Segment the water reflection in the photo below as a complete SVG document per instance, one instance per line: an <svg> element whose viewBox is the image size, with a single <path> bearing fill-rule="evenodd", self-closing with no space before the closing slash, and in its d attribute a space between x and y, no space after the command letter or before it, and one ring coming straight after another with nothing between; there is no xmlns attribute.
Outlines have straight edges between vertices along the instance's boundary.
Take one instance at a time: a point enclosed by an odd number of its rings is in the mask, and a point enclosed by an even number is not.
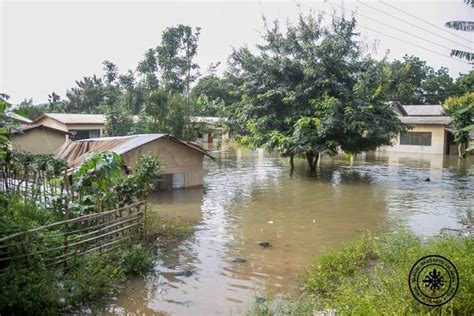
<svg viewBox="0 0 474 316"><path fill-rule="evenodd" d="M180 315L241 314L247 310L247 302L264 292L297 292L299 272L324 248L339 244L354 237L358 232L366 230L376 231L397 229L403 224L422 235L433 235L442 227L457 228L472 215L474 196L474 178L466 176L470 162L459 162L455 157L398 155L380 156L375 153L358 156L351 160L323 158L316 175L307 175L305 161L297 161L295 173L290 174L286 159L266 155L261 151L254 152L238 149L218 154L217 162L206 161L204 188L180 191L160 192L152 197L156 210L164 215L183 216L198 221L196 234L177 248L165 251L156 267L159 274L148 279L136 278L108 310L112 314L137 313L162 313ZM173 275L175 270L188 270L194 272L190 277ZM263 248L257 244L263 241L271 243L272 247Z"/></svg>

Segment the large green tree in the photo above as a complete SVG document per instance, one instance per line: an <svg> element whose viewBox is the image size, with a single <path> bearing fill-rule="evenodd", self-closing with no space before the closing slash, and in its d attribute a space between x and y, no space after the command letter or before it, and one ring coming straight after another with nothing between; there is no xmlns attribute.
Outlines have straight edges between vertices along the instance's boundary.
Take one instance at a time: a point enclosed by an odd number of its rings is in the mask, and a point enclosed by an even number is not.
<svg viewBox="0 0 474 316"><path fill-rule="evenodd" d="M282 31L277 22L267 29L263 37L264 43L257 46L258 53L254 54L247 48L236 49L231 58L234 74L242 79L242 100L234 115L245 128L244 140L253 146L262 146L289 156L291 162L295 154L305 154L310 171L315 171L319 153L335 154L339 149L351 153L357 153L390 144L392 140L403 127L387 103L383 87L384 75L382 66L371 58L364 55L355 30L356 23L354 19L334 18L329 26L323 26L321 17L301 15L296 25L288 25L286 31Z"/></svg>
<svg viewBox="0 0 474 316"><path fill-rule="evenodd" d="M457 93L454 82L447 68L442 67L437 70L430 66L423 60L415 56L411 56L405 55L402 60L395 60L391 62L383 61L385 74L386 75L384 87L389 101L398 101L404 104L440 104L444 99Z"/></svg>
<svg viewBox="0 0 474 316"><path fill-rule="evenodd" d="M458 152L460 158L464 158L466 149L469 144L469 133L472 128L472 125L474 125L474 92L469 92L464 95L460 97L452 97L447 99L444 103L444 108L446 113L451 116L453 120L452 124L454 128L454 141L458 146Z"/></svg>

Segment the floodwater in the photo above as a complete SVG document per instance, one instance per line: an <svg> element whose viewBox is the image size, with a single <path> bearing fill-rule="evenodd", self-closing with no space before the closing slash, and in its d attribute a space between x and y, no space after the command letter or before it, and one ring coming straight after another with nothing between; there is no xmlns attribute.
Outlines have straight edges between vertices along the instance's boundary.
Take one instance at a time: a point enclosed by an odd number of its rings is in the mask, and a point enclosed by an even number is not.
<svg viewBox="0 0 474 316"><path fill-rule="evenodd" d="M323 158L316 176L307 174L305 160L298 161L294 173L290 173L286 159L266 155L261 151L236 149L214 154L218 160L205 162L204 188L157 193L151 198L157 211L166 215L189 218L197 221L195 234L176 248L161 253L161 261L156 263L157 274L146 278L141 277L131 280L127 287L107 308L106 315L244 315L255 297L283 293L298 293L300 274L324 248L340 244L367 230L377 233L407 227L422 237L435 235L442 227L459 228L466 222L472 222L474 207L474 176L467 176L474 160L463 162L449 156L362 155L352 161L341 158ZM190 276L175 276L175 271L192 271ZM264 241L271 243L271 247L265 248L257 244Z"/></svg>

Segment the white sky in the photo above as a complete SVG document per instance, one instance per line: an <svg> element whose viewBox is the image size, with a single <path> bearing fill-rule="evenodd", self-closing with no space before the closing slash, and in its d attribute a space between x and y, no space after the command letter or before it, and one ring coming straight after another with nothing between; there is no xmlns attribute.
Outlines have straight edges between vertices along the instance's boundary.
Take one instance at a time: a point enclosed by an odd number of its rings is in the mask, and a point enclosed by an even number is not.
<svg viewBox="0 0 474 316"><path fill-rule="evenodd" d="M117 64L121 72L134 69L146 50L159 44L162 31L169 26L183 24L202 27L198 50L197 62L201 67L201 72L205 72L210 63L221 61L220 72L226 67L225 62L233 48L246 44L251 47L260 42L260 33L263 29L262 14L270 21L276 19L294 21L298 14L297 1L268 1L262 0L233 2L225 1L177 1L173 2L153 1L138 2L110 1L95 2L91 1L74 2L70 1L43 2L37 1L26 2L1 0L0 77L0 91L9 94L13 103L19 102L25 98L33 98L35 103L46 102L48 94L54 91L64 97L66 89L76 85L74 81L93 74L102 75L102 62L107 59ZM360 25L412 43L439 53L448 56L449 50L410 36L408 32L448 48L468 49L458 44L463 44L473 50L473 33L449 31L467 40L457 37L395 10L378 1L367 1L363 2L431 31L429 33L353 1L330 0L301 2L301 11L306 12L311 8L331 12L335 9L340 12L340 8L332 4L344 5L348 13L356 8L358 13L406 31L405 33L356 15ZM454 77L471 69L470 65L408 44L360 27L361 37L372 43L377 41L377 56L381 57L389 50L389 58L400 58L405 54L412 54L424 59L435 68L446 66ZM474 20L474 11L461 0L432 1L427 0L409 1L384 1L444 29L444 23L450 20Z"/></svg>

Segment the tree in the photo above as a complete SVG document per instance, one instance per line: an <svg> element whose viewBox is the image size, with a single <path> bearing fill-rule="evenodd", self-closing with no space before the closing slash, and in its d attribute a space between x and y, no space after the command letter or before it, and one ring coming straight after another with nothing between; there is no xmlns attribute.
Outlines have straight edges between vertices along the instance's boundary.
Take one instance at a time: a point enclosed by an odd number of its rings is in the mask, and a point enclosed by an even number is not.
<svg viewBox="0 0 474 316"><path fill-rule="evenodd" d="M98 78L95 74L91 77L85 77L81 80L76 82L77 87L72 88L66 92L67 101L65 103L66 111L72 113L103 113L105 105L104 104L105 89L101 78Z"/></svg>
<svg viewBox="0 0 474 316"><path fill-rule="evenodd" d="M401 102L403 104L440 104L444 99L457 93L454 81L450 75L447 68L443 67L436 70L418 57L405 55L402 60L395 60L391 62L382 61L386 77L384 86L388 100Z"/></svg>
<svg viewBox="0 0 474 316"><path fill-rule="evenodd" d="M446 23L445 22L445 26L452 29L468 32L473 32L474 30L474 21L450 21ZM454 56L467 61L473 61L474 59L474 53L472 52L465 51L456 49L452 49L451 52L451 56ZM465 3L471 7L471 9L474 8L474 1L472 0L464 0Z"/></svg>
<svg viewBox="0 0 474 316"><path fill-rule="evenodd" d="M158 66L156 52L153 48L146 51L146 52L143 60L138 63L137 70L143 77L143 84L148 91L153 91L159 89L159 80L157 76Z"/></svg>
<svg viewBox="0 0 474 316"><path fill-rule="evenodd" d="M140 118L139 126L140 124L145 132L154 133L168 133L176 137L180 138L184 137L183 133L185 121L185 111L184 107L185 101L180 93L174 93L161 89L150 94L147 99L145 104L145 108Z"/></svg>
<svg viewBox="0 0 474 316"><path fill-rule="evenodd" d="M174 93L180 93L184 94L185 104L185 112L184 110L185 121L182 134L185 137L189 137L188 132L189 127L190 105L189 101L191 84L197 79L199 66L194 61L197 51L198 43L200 32L200 28L193 29L192 27L184 25L177 25L179 26L167 28L163 33L161 43L156 49L159 64L162 74L162 83L165 89Z"/></svg>
<svg viewBox="0 0 474 316"><path fill-rule="evenodd" d="M127 135L133 130L134 124L133 117L127 112L120 108L116 106L108 106L106 112L106 123L104 129L104 134L107 136L122 136Z"/></svg>
<svg viewBox="0 0 474 316"><path fill-rule="evenodd" d="M427 73L426 79L422 82L421 87L423 91L422 102L424 104L440 104L448 97L456 94L456 89L455 84L453 78L449 74L449 70L445 67L441 67L440 69L436 70L430 67Z"/></svg>
<svg viewBox="0 0 474 316"><path fill-rule="evenodd" d="M462 95L468 92L472 92L474 89L474 70L471 70L469 73L461 75L458 77L455 83L455 87L456 91L460 95Z"/></svg>
<svg viewBox="0 0 474 316"><path fill-rule="evenodd" d="M106 84L110 85L114 83L117 80L119 72L118 67L113 63L107 60L106 59L103 63L103 69L105 73L104 76L104 80Z"/></svg>
<svg viewBox="0 0 474 316"><path fill-rule="evenodd" d="M454 128L454 141L458 146L458 152L460 158L465 158L465 150L468 146L469 142L469 134L470 128L474 123L474 92L469 92L461 97L452 97L447 99L444 103L444 108L446 113L451 116L453 120L452 124Z"/></svg>
<svg viewBox="0 0 474 316"><path fill-rule="evenodd" d="M220 78L215 75L207 75L209 76L202 77L193 88L191 92L191 95L196 107L195 109L198 115L216 116L214 115L223 116L228 116L232 110L232 106L240 101L235 93L235 89L229 77Z"/></svg>
<svg viewBox="0 0 474 316"><path fill-rule="evenodd" d="M297 25L288 25L286 32L282 32L276 21L271 28L267 28L263 38L264 44L257 46L259 53L254 55L248 48L242 48L234 51L231 58L234 76L240 77L242 83L239 88L242 92L242 99L234 114L245 128L242 140L252 146L276 150L290 157L290 163L296 154L305 154L310 170L314 172L320 153L335 154L339 149L351 153L373 150L382 145L389 145L393 139L403 128L396 115L386 103L386 96L382 87L385 78L382 65L362 53L361 45L357 40L355 30L356 23L354 19L334 18L330 26L322 26L321 17L307 16L300 15Z"/></svg>

